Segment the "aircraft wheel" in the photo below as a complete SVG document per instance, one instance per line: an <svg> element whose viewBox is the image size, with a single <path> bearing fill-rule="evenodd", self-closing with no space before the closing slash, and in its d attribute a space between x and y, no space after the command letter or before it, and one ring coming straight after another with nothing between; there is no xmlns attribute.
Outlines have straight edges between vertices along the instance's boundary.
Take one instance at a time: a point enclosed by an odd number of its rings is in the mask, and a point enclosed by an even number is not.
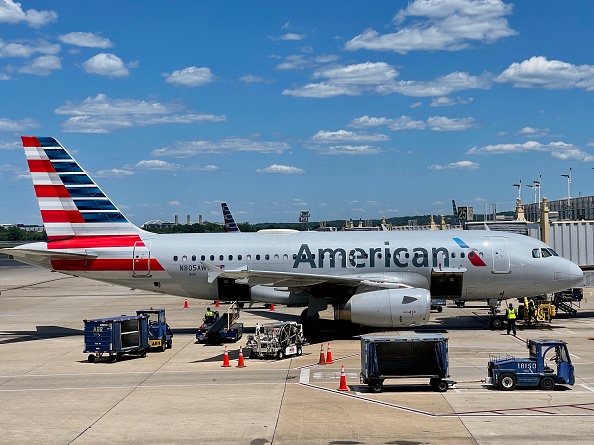
<svg viewBox="0 0 594 445"><path fill-rule="evenodd" d="M540 389L549 391L554 390L555 386L555 381L550 377L543 377L540 382Z"/></svg>
<svg viewBox="0 0 594 445"><path fill-rule="evenodd" d="M504 373L499 376L499 380L498 385L499 389L505 391L513 391L515 388L517 384L517 380L515 376L513 374L509 373Z"/></svg>

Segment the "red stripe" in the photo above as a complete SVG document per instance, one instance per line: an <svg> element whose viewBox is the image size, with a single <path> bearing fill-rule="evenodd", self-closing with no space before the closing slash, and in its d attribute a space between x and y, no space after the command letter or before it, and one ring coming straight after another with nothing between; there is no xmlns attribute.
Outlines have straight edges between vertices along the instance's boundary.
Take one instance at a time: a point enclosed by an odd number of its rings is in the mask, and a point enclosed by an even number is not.
<svg viewBox="0 0 594 445"><path fill-rule="evenodd" d="M83 223L85 222L82 216L78 210L41 210L42 219L44 223Z"/></svg>
<svg viewBox="0 0 594 445"><path fill-rule="evenodd" d="M50 242L47 245L48 249L100 248L117 247L132 247L136 244L137 247L144 247L145 245L142 241L139 235L108 235L104 236L75 236L65 240L61 240Z"/></svg>
<svg viewBox="0 0 594 445"><path fill-rule="evenodd" d="M132 258L128 259L90 259L72 260L56 259L51 261L53 269L60 271L128 271L132 272ZM147 260L141 260L136 262L134 269L140 274L146 272ZM163 271L164 269L156 259L151 258L150 263L150 271Z"/></svg>
<svg viewBox="0 0 594 445"><path fill-rule="evenodd" d="M23 147L41 147L41 145L38 140L37 137L26 136L22 136L21 139L22 139Z"/></svg>
<svg viewBox="0 0 594 445"><path fill-rule="evenodd" d="M67 190L64 185L34 185L35 192L38 198L68 198L71 196Z"/></svg>
<svg viewBox="0 0 594 445"><path fill-rule="evenodd" d="M44 172L51 173L56 172L50 160L28 160L29 167L30 173L40 172Z"/></svg>

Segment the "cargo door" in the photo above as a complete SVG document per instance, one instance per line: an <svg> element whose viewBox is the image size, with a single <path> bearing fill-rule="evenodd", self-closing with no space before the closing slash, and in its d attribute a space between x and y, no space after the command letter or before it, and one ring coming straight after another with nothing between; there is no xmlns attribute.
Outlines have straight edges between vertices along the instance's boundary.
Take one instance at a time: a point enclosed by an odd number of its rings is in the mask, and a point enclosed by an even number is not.
<svg viewBox="0 0 594 445"><path fill-rule="evenodd" d="M133 277L151 277L150 264L150 243L145 244L143 241L138 241L134 243L133 251L132 272Z"/></svg>
<svg viewBox="0 0 594 445"><path fill-rule="evenodd" d="M511 273L510 266L510 260L507 242L507 239L503 237L491 237L492 254L493 262L493 273L504 274Z"/></svg>
<svg viewBox="0 0 594 445"><path fill-rule="evenodd" d="M430 290L432 298L439 297L460 298L462 294L464 274L467 270L466 268L432 268Z"/></svg>

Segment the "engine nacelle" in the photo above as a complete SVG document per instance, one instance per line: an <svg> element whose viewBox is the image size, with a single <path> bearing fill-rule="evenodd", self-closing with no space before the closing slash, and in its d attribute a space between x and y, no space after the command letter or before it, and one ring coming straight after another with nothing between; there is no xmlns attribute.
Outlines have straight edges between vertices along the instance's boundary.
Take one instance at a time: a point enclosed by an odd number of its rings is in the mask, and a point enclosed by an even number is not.
<svg viewBox="0 0 594 445"><path fill-rule="evenodd" d="M428 323L431 305L431 296L429 290L418 288L411 288L407 289L382 289L354 295L344 304L335 306L335 319L348 321L359 324L376 327L406 327L422 325Z"/></svg>

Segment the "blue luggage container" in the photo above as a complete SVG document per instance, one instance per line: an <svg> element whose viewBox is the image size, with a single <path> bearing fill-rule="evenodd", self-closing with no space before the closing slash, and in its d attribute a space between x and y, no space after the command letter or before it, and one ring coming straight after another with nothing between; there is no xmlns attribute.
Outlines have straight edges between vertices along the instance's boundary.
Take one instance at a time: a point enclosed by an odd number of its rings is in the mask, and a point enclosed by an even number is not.
<svg viewBox="0 0 594 445"><path fill-rule="evenodd" d="M107 356L110 362L114 362L121 358L123 354L132 354L144 357L149 347L148 332L148 318L145 314L136 316L121 316L88 320L84 320L84 332L85 348L83 352L89 353L88 361L92 363L99 357Z"/></svg>

